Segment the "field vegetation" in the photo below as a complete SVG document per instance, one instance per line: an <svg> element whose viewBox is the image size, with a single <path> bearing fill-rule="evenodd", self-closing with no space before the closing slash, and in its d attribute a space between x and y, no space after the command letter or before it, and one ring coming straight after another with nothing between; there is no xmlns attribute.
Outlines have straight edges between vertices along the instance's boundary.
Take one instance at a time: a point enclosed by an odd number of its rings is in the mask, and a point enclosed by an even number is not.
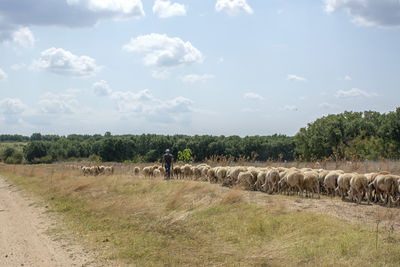
<svg viewBox="0 0 400 267"><path fill-rule="evenodd" d="M225 188L218 185L201 182L180 180L165 181L160 178L147 179L131 174L129 166L117 165L113 175L105 176L82 176L80 170L69 168L62 164L42 165L2 165L0 167L0 174L19 188L32 193L44 205L48 205L48 212L63 215L65 227L90 248L99 252L105 263L116 265L133 264L139 266L195 266L199 265L228 266L375 266L398 266L400 262L399 236L395 233L373 228L369 225L348 222L328 215L293 209L283 196L258 193L260 201L256 203L249 200L245 191Z"/></svg>

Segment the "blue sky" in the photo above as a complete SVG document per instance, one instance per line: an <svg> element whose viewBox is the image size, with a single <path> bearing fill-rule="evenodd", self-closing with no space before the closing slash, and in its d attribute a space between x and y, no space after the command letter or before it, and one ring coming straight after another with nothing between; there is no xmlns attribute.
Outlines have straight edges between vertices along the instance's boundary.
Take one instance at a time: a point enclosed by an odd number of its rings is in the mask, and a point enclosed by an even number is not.
<svg viewBox="0 0 400 267"><path fill-rule="evenodd" d="M317 118L332 113L371 110L387 112L399 107L400 61L400 2L396 0L202 0L151 1L129 0L0 0L0 133L29 135L35 132L66 135L74 133L89 134L109 132L116 134L130 134L153 133L161 134L266 135L277 133L291 135Z"/></svg>

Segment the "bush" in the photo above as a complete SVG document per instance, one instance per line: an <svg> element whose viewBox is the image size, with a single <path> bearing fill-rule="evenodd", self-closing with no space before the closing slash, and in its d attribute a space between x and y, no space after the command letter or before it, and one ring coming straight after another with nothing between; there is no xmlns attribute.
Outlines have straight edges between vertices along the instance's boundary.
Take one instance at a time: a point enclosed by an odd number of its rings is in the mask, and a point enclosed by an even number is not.
<svg viewBox="0 0 400 267"><path fill-rule="evenodd" d="M94 162L98 163L102 162L101 157L97 155L93 154L91 155L90 155L88 159L90 162Z"/></svg>
<svg viewBox="0 0 400 267"><path fill-rule="evenodd" d="M5 163L10 164L21 164L23 160L23 156L22 152L18 151L15 149L11 147L9 147L5 149L2 154L2 159Z"/></svg>
<svg viewBox="0 0 400 267"><path fill-rule="evenodd" d="M29 144L23 148L25 149L23 149L25 157L28 162L33 163L37 162L37 160L47 156L48 152L48 144L42 141L34 141L29 143L27 143ZM52 158L51 156L48 157Z"/></svg>

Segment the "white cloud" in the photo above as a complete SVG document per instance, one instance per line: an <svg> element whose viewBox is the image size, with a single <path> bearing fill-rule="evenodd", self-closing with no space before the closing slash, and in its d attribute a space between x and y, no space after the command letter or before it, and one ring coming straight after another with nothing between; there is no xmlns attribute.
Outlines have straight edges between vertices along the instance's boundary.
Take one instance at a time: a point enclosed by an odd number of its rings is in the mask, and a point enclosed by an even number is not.
<svg viewBox="0 0 400 267"><path fill-rule="evenodd" d="M371 97L375 97L378 95L375 93L369 93L357 88L353 88L347 91L343 90L338 90L335 95L339 98L346 98L359 97L361 96L371 98Z"/></svg>
<svg viewBox="0 0 400 267"><path fill-rule="evenodd" d="M203 54L189 42L185 42L181 39L176 37L172 38L167 36L166 34L161 34L151 33L153 34L139 36L134 39L132 38L129 43L123 46L123 50L130 52L141 52L146 53L145 57L143 58L144 64L148 66L169 67L194 63L201 63L203 60Z"/></svg>
<svg viewBox="0 0 400 267"><path fill-rule="evenodd" d="M11 69L15 71L25 68L27 66L23 63L19 64L14 64L10 66Z"/></svg>
<svg viewBox="0 0 400 267"><path fill-rule="evenodd" d="M27 105L23 104L21 100L17 98L6 98L2 100L0 100L0 110L4 118L6 123L11 124L15 124L20 122L20 115L27 109Z"/></svg>
<svg viewBox="0 0 400 267"><path fill-rule="evenodd" d="M260 109L248 108L242 108L241 111L247 113L253 113L260 112Z"/></svg>
<svg viewBox="0 0 400 267"><path fill-rule="evenodd" d="M339 106L331 103L325 102L321 103L319 105L320 108L329 109L334 109L339 108Z"/></svg>
<svg viewBox="0 0 400 267"><path fill-rule="evenodd" d="M396 27L400 26L400 1L396 0L325 0L325 8L326 12L331 13L340 10L344 10L348 12L354 22L361 25L368 26Z"/></svg>
<svg viewBox="0 0 400 267"><path fill-rule="evenodd" d="M180 78L183 82L188 83L204 82L215 77L214 75L206 74L201 75L195 74L190 74L185 76L184 76Z"/></svg>
<svg viewBox="0 0 400 267"><path fill-rule="evenodd" d="M13 40L14 34L17 31L16 41L25 45L30 44L33 36L28 31L18 32L21 28L24 29L31 26L47 26L86 27L94 26L98 21L106 19L140 18L145 16L143 5L141 0L17 0L0 0L0 42Z"/></svg>
<svg viewBox="0 0 400 267"><path fill-rule="evenodd" d="M346 75L344 79L348 81L351 81L353 79L348 75Z"/></svg>
<svg viewBox="0 0 400 267"><path fill-rule="evenodd" d="M283 109L287 111L298 111L298 107L293 105L285 105Z"/></svg>
<svg viewBox="0 0 400 267"><path fill-rule="evenodd" d="M216 11L221 12L225 12L229 15L232 16L236 16L243 12L245 13L252 14L254 13L253 9L247 4L246 0L217 0L217 2L215 6Z"/></svg>
<svg viewBox="0 0 400 267"><path fill-rule="evenodd" d="M8 76L0 67L0 81L5 81L8 77Z"/></svg>
<svg viewBox="0 0 400 267"><path fill-rule="evenodd" d="M159 99L150 94L149 90L145 89L136 93L128 91L116 91L112 93L110 97L115 103L117 107L117 111L122 114L133 116L144 119L148 121L159 123L165 123L176 122L180 123L189 120L187 116L193 112L193 101L189 99L180 96L169 100Z"/></svg>
<svg viewBox="0 0 400 267"><path fill-rule="evenodd" d="M158 15L158 17L163 18L168 18L176 16L186 16L186 8L183 4L175 3L171 3L171 1L156 0L153 6L153 13Z"/></svg>
<svg viewBox="0 0 400 267"><path fill-rule="evenodd" d="M85 8L93 12L110 12L122 15L124 16L141 17L145 15L142 4L141 0L67 0L67 3L72 6L76 6Z"/></svg>
<svg viewBox="0 0 400 267"><path fill-rule="evenodd" d="M306 78L291 74L288 74L287 79L291 81L295 81L304 82L308 80Z"/></svg>
<svg viewBox="0 0 400 267"><path fill-rule="evenodd" d="M105 80L100 80L102 81L96 82L92 85L93 92L98 96L107 96L111 94L112 92L112 90L109 85Z"/></svg>
<svg viewBox="0 0 400 267"><path fill-rule="evenodd" d="M262 96L252 92L248 92L246 93L245 93L243 97L246 99L257 100L262 100L265 98L263 97Z"/></svg>
<svg viewBox="0 0 400 267"><path fill-rule="evenodd" d="M169 79L171 75L171 73L169 71L165 70L153 70L152 73L152 77L156 79L165 80Z"/></svg>
<svg viewBox="0 0 400 267"><path fill-rule="evenodd" d="M26 108L25 104L23 104L21 100L17 98L6 98L2 100L0 100L0 107L3 113L6 114L19 114L23 112Z"/></svg>
<svg viewBox="0 0 400 267"><path fill-rule="evenodd" d="M76 112L76 110L79 106L78 100L76 99L76 95L77 91L72 90L65 93L55 94L50 92L43 95L40 100L39 103L41 113L50 114L71 114Z"/></svg>
<svg viewBox="0 0 400 267"><path fill-rule="evenodd" d="M20 45L21 46L26 48L29 47L33 47L35 42L35 39L33 34L28 27L22 27L17 30L13 32L13 41Z"/></svg>
<svg viewBox="0 0 400 267"><path fill-rule="evenodd" d="M92 76L102 68L97 66L94 59L90 57L86 56L77 56L68 51L61 48L55 48L53 47L46 50L41 53L41 58L33 62L31 69L38 70L45 70L56 74L77 77L88 77Z"/></svg>

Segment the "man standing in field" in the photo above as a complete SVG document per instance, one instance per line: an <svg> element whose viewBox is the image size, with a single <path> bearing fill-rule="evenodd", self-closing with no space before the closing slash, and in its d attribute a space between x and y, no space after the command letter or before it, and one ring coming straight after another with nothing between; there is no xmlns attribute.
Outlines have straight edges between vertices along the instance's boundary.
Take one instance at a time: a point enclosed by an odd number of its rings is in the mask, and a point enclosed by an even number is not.
<svg viewBox="0 0 400 267"><path fill-rule="evenodd" d="M173 168L173 157L171 153L170 155L170 150L168 149L166 149L165 153L162 158L162 165L165 169L165 179L168 180L170 179L170 172Z"/></svg>

